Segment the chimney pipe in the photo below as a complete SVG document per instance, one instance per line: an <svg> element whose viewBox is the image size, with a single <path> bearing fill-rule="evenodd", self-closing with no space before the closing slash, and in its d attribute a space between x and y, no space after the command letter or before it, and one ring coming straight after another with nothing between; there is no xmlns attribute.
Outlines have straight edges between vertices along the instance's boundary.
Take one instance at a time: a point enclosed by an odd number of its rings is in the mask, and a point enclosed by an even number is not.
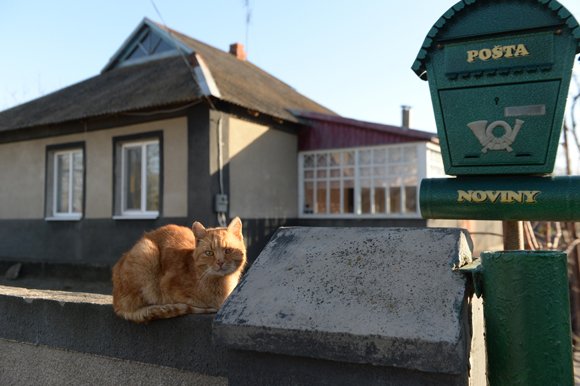
<svg viewBox="0 0 580 386"><path fill-rule="evenodd" d="M410 114L411 106L403 105L401 106L402 110L402 127L405 128L410 128Z"/></svg>
<svg viewBox="0 0 580 386"><path fill-rule="evenodd" d="M239 43L234 43L230 45L229 49L229 53L236 57L238 59L244 61L247 59L247 55L244 49L244 48L243 44Z"/></svg>

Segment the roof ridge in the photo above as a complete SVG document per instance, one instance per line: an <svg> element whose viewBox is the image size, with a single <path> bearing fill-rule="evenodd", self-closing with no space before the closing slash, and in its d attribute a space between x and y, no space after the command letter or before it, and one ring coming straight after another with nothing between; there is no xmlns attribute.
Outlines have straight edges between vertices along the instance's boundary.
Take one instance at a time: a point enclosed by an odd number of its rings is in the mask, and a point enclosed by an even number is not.
<svg viewBox="0 0 580 386"><path fill-rule="evenodd" d="M270 73L252 62L248 60L240 60L226 51L213 45L192 37L180 31L149 19L145 18L146 20L167 32L174 38L178 39L183 44L191 48L198 55L203 59L203 53L198 52L195 46L188 43L188 40L192 42L196 45L202 46L217 53L227 59L242 65L251 66L254 70L258 71L269 78L270 80L278 83L288 88L314 103L319 104L319 103L299 92L296 88Z"/></svg>
<svg viewBox="0 0 580 386"><path fill-rule="evenodd" d="M331 110L298 92L292 87L250 62L240 60L227 52L145 18L117 50L105 68L99 73L38 98L0 112L0 132L54 124L132 111L136 109L151 109L161 106L189 103L210 95L227 103L293 123L299 123L298 119L290 113L291 109L318 111L333 114ZM192 79L192 69L185 65L181 55L165 56L117 67L115 59L120 56L127 45L133 43L145 27L162 36L169 43L174 42L187 56L188 63L194 64ZM205 79L206 83L195 82L193 90L190 83L196 79Z"/></svg>
<svg viewBox="0 0 580 386"><path fill-rule="evenodd" d="M267 77L271 82L275 82L301 95L301 97L322 107L324 107L314 100L298 91L297 89L248 60L241 60L232 55L228 52L217 47L192 37L177 30L167 27L163 27L172 33L174 37L180 40L184 44L191 48L198 55L203 59L205 55L196 48L195 45L199 45L205 48L238 65L248 66L252 68L252 70L260 72L262 75Z"/></svg>
<svg viewBox="0 0 580 386"><path fill-rule="evenodd" d="M227 57L232 60L236 60L241 63L246 63L244 64L250 66L266 75L275 81L285 85L295 91L297 91L296 89L287 83L276 77L267 71L258 66L251 61L247 60L240 60L236 58L228 52L215 46L202 41L191 37L188 35L173 29L169 27L164 27L168 30L177 35L176 37L180 39L182 43L183 43L189 46L193 49L196 47L191 47L186 40L190 40L197 44L204 46L209 49L214 50L225 57Z"/></svg>

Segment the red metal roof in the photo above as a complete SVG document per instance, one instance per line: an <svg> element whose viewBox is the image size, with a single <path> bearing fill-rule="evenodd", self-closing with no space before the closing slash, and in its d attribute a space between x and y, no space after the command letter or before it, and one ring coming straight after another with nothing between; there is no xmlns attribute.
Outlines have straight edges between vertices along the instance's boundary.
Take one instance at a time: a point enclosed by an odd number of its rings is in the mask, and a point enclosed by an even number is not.
<svg viewBox="0 0 580 386"><path fill-rule="evenodd" d="M422 141L438 143L438 139L435 133L431 133L412 129L357 120L343 117L311 112L292 112L307 124L300 132L298 141L299 151L344 148L390 144Z"/></svg>

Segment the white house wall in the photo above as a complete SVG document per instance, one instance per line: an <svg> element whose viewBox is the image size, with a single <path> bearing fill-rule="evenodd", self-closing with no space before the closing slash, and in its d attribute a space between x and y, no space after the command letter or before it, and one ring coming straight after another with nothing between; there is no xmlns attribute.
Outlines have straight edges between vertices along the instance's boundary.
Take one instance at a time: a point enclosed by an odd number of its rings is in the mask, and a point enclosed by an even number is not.
<svg viewBox="0 0 580 386"><path fill-rule="evenodd" d="M163 131L163 217L183 217L187 215L187 118L183 117L98 131L42 139L0 144L0 174L3 178L0 190L0 219L42 219L45 215L45 202L46 146L51 145L85 142L85 218L90 219L111 218L113 211L113 137L159 131Z"/></svg>
<svg viewBox="0 0 580 386"><path fill-rule="evenodd" d="M18 218L25 219L40 218L44 216L44 183L45 171L44 167L45 157L45 147L46 141L36 141L32 142L19 142L0 145L0 174L2 178L0 190L0 219Z"/></svg>
<svg viewBox="0 0 580 386"><path fill-rule="evenodd" d="M296 200L297 194L297 135L273 129L266 126L232 118L228 121L229 137L228 145L229 155L230 215L248 219L269 218L280 219L295 218L297 214Z"/></svg>

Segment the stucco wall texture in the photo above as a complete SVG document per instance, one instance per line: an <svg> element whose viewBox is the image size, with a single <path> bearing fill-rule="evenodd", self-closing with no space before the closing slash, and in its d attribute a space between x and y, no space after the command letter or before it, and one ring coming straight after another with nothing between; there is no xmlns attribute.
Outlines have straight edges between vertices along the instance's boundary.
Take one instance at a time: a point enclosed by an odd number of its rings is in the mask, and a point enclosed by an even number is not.
<svg viewBox="0 0 580 386"><path fill-rule="evenodd" d="M176 118L91 132L10 143L0 144L0 174L5 176L0 191L0 220L13 219L41 219L45 217L46 162L47 146L83 142L85 146L85 218L92 219L111 218L113 211L113 137L159 131L163 132L164 155L163 186L163 213L165 217L184 217L187 213L187 143L187 118Z"/></svg>

